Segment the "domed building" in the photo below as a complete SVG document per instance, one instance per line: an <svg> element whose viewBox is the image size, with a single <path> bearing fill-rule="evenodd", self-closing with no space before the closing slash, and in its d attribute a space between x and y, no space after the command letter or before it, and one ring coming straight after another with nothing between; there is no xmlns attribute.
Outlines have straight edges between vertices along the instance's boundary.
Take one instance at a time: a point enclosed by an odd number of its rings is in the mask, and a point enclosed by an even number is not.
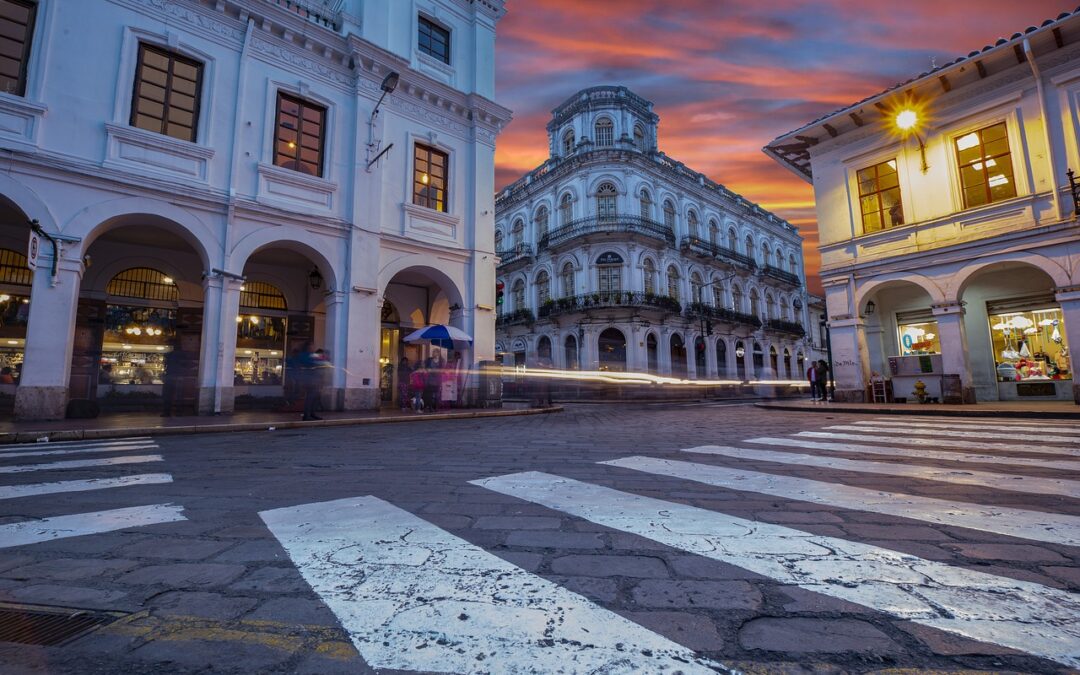
<svg viewBox="0 0 1080 675"><path fill-rule="evenodd" d="M579 91L555 109L547 127L551 158L496 195L497 278L503 293L496 328L496 349L508 364L552 363L556 368L660 373L693 379L799 379L805 370L807 307L801 236L790 224L658 150L658 121L651 102L620 86L600 86Z"/></svg>

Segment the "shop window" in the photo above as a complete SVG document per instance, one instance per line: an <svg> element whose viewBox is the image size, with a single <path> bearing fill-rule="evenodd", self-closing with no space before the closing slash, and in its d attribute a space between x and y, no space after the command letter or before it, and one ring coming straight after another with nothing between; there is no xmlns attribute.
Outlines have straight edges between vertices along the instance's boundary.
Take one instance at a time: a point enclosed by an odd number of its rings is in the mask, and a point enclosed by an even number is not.
<svg viewBox="0 0 1080 675"><path fill-rule="evenodd" d="M1006 125L1002 122L967 134L955 139L965 209L1015 197L1016 189Z"/></svg>
<svg viewBox="0 0 1080 675"><path fill-rule="evenodd" d="M25 92L26 76L36 12L36 3L23 0L0 0L0 34L3 38L4 47L0 52L0 90L18 96L23 96Z"/></svg>
<svg viewBox="0 0 1080 675"><path fill-rule="evenodd" d="M418 20L418 49L423 53L447 64L450 64L450 31L422 16Z"/></svg>
<svg viewBox="0 0 1080 675"><path fill-rule="evenodd" d="M287 305L285 297L278 288L266 282L252 281L244 284L241 288L239 312L236 319L237 327L236 351L234 369L234 385L282 385L284 374L283 370L288 322L286 316Z"/></svg>
<svg viewBox="0 0 1080 675"><path fill-rule="evenodd" d="M10 249L0 249L0 284L24 286L32 286L33 271L28 268L26 255Z"/></svg>
<svg viewBox="0 0 1080 675"><path fill-rule="evenodd" d="M277 102L277 110L275 126L275 148L274 165L314 176L323 176L323 156L325 137L324 131L326 111L325 107L279 92Z"/></svg>
<svg viewBox="0 0 1080 675"><path fill-rule="evenodd" d="M1010 303L1009 312L988 302L988 313L993 353L998 381L1005 382L1015 381L1072 380L1072 374L1069 369L1069 349L1064 329L1064 319L1060 308L1047 304L1035 304L1022 309L1015 309L1016 303Z"/></svg>
<svg viewBox="0 0 1080 675"><path fill-rule="evenodd" d="M171 308L124 305L111 303L106 306L105 332L102 345L101 366L98 385L162 385L166 357L174 340L177 311Z"/></svg>
<svg viewBox="0 0 1080 675"><path fill-rule="evenodd" d="M936 354L940 354L941 350L938 332L938 323L934 320L905 319L898 317L898 338L901 356Z"/></svg>
<svg viewBox="0 0 1080 675"><path fill-rule="evenodd" d="M196 138L203 64L175 53L146 44L140 44L131 112L131 125L182 140L194 142Z"/></svg>
<svg viewBox="0 0 1080 675"><path fill-rule="evenodd" d="M448 183L448 154L429 146L417 143L414 152L414 173L413 204L444 212L447 211L446 196L446 191Z"/></svg>
<svg viewBox="0 0 1080 675"><path fill-rule="evenodd" d="M864 234L903 225L904 221L896 160L893 159L859 170L857 176L861 212Z"/></svg>
<svg viewBox="0 0 1080 675"><path fill-rule="evenodd" d="M131 268L118 274L111 279L106 288L106 292L110 296L169 302L177 302L179 298L179 293L174 280L158 270L147 268Z"/></svg>

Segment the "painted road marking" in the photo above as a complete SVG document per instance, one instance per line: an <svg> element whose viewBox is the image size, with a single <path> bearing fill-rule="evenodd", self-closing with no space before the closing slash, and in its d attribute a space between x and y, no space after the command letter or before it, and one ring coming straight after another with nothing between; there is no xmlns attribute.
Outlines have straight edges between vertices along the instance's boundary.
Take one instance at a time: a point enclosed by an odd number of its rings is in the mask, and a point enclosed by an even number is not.
<svg viewBox="0 0 1080 675"><path fill-rule="evenodd" d="M900 618L981 641L997 644L1080 668L1080 596L1041 585L964 569L853 541L814 535L800 530L735 517L677 503L636 495L540 472L528 472L471 481L475 485L585 519L596 524L648 538L659 543L736 566L805 589L850 601Z"/></svg>
<svg viewBox="0 0 1080 675"><path fill-rule="evenodd" d="M85 513L73 514L0 525L0 548L7 548L64 538L109 532L124 529L187 520L182 514L183 507L171 504L159 504Z"/></svg>
<svg viewBox="0 0 1080 675"><path fill-rule="evenodd" d="M863 426L919 428L939 429L945 431L957 431L957 426L950 423L932 422L888 421L856 421L854 425ZM1014 425L974 424L967 424L959 431L976 430L1003 431L1008 433L1002 434L994 434L994 437L1009 439L1013 432L1017 431L1018 427ZM1080 427L1060 427L1051 429L1053 434L1073 435L1080 436ZM1031 428L1022 428L1021 431L1031 431ZM1080 443L1080 438L1074 440Z"/></svg>
<svg viewBox="0 0 1080 675"><path fill-rule="evenodd" d="M168 474L140 474L113 478L104 478L85 480L76 480L42 483L8 486L0 486L0 500L48 494L87 491L129 486L171 483L173 478Z"/></svg>
<svg viewBox="0 0 1080 675"><path fill-rule="evenodd" d="M1005 507L986 506L856 487L807 479L672 460L635 456L598 463L667 476L734 490L766 494L799 501L835 506L847 509L886 514L943 525L956 526L1010 536L1080 547L1080 517Z"/></svg>
<svg viewBox="0 0 1080 675"><path fill-rule="evenodd" d="M978 425L998 421L997 417L969 418L964 418L933 416L909 416L904 414L901 419L922 422L933 422L937 423L946 421L950 424ZM1034 427L1038 429L1049 428L1074 429L1080 422L1080 418L1075 422L1063 420L1042 420L1009 418L1009 425L1014 425L1026 427ZM896 416L875 418L878 421L887 421L894 422L898 420Z"/></svg>
<svg viewBox="0 0 1080 675"><path fill-rule="evenodd" d="M31 447L43 447L58 448L91 445L105 445L114 444L119 445L137 443L153 442L152 437L147 436L145 437L133 437L121 439L83 440L29 443L11 444L4 445L1 451L25 449Z"/></svg>
<svg viewBox="0 0 1080 675"><path fill-rule="evenodd" d="M134 445L112 447L103 447L83 448L59 450L47 450L27 452L8 452L0 453L0 460L16 457L43 456L49 456L67 454L100 453L110 453L125 452L139 450L155 449L159 447L157 444L152 443L148 444Z"/></svg>
<svg viewBox="0 0 1080 675"><path fill-rule="evenodd" d="M85 460L72 460L53 462L41 464L17 465L0 467L0 473L19 473L43 470L73 469L82 468L163 461L162 455L139 455Z"/></svg>
<svg viewBox="0 0 1080 675"><path fill-rule="evenodd" d="M899 437L893 429L888 437L888 443L907 445L928 446L936 448L946 447L953 448L1013 452L1022 452L1080 456L1080 448L1010 443L994 443L978 441L949 440ZM801 431L792 436L797 437L861 441L874 443L882 441L882 435L870 435L829 432ZM859 428L867 433L872 430Z"/></svg>
<svg viewBox="0 0 1080 675"><path fill-rule="evenodd" d="M385 501L368 496L266 511L259 514L314 590L335 613L363 658L374 668L447 672L540 673L552 672L653 673L712 673L722 665L696 658L693 652L553 583L525 571Z"/></svg>
<svg viewBox="0 0 1080 675"><path fill-rule="evenodd" d="M681 452L717 455L741 459L826 468L847 471L914 478L922 480L968 485L1035 494L1056 494L1080 499L1080 482L1070 480L995 473L961 469L946 469L906 464L844 459L835 457L803 454L786 451L774 451L709 445L686 449Z"/></svg>
<svg viewBox="0 0 1080 675"><path fill-rule="evenodd" d="M1049 460L1026 457L1013 457L983 454L966 454L962 452L922 450L911 448L893 447L858 444L818 442L789 438L779 438L764 437L749 439L742 442L768 445L837 451L888 456L976 463L1011 465L1038 468L1059 469L1070 471L1080 471L1080 461L1064 460Z"/></svg>
<svg viewBox="0 0 1080 675"><path fill-rule="evenodd" d="M1067 436L1057 436L1046 434L1020 434L1013 432L1006 434L998 432L987 432L960 430L946 430L924 429L908 427L901 433L919 436L935 436L947 439L959 438L992 439L1002 442L1021 441L1034 441L1052 443L1079 443L1080 439ZM835 425L824 428L828 430L851 431L863 433L870 433L893 434L899 433L897 429L874 427L863 427L855 425Z"/></svg>

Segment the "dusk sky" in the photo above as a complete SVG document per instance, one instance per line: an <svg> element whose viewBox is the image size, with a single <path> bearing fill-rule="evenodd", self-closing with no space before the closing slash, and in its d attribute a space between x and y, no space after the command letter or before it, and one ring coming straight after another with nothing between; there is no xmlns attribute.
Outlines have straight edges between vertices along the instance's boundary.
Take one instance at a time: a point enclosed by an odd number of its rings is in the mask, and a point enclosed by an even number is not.
<svg viewBox="0 0 1080 675"><path fill-rule="evenodd" d="M933 56L939 65L1076 7L1068 2L1045 0L911 0L904 2L825 0L806 2L793 0L509 0L507 16L499 23L497 50L497 100L514 111L514 120L498 139L496 187L500 188L547 159L546 125L551 109L581 88L602 84L623 85L654 102L660 120L659 149L794 223L805 238L804 252L811 291L819 292L816 222L811 187L762 153L761 148L771 140L833 110L855 102L928 69Z"/></svg>

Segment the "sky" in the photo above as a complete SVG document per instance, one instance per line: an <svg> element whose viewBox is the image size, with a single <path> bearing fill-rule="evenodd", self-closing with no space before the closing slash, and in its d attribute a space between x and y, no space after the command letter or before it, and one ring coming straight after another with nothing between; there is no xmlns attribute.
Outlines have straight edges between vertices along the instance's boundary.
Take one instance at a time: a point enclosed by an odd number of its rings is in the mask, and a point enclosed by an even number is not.
<svg viewBox="0 0 1080 675"><path fill-rule="evenodd" d="M498 25L496 55L497 101L513 110L514 118L498 138L496 157L496 190L511 182L547 159L546 125L552 109L581 88L598 85L623 85L653 102L660 119L660 150L791 222L803 236L809 289L820 294L816 220L811 186L760 151L771 140L827 113L855 102L929 69L933 58L939 65L1077 7L1068 2L1041 0L908 0L904 3L863 0L507 0L507 13Z"/></svg>

